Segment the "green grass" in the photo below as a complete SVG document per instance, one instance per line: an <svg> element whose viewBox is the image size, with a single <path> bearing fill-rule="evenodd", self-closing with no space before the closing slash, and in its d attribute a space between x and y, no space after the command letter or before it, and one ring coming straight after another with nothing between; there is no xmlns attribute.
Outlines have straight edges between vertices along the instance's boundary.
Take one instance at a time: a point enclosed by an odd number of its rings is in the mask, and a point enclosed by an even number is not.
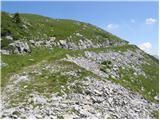
<svg viewBox="0 0 160 120"><path fill-rule="evenodd" d="M148 61L149 65L145 64L144 63L141 67L142 69L145 73L147 77L147 79L143 77L139 78L140 80L141 78L142 83L144 86L146 91L145 92L146 97L147 97L153 100L154 96L160 95L159 94L159 64L158 60L153 57L151 57L147 55L145 55L145 59L147 63ZM147 94L150 92L152 94ZM158 102L157 100L156 102Z"/></svg>
<svg viewBox="0 0 160 120"><path fill-rule="evenodd" d="M50 50L43 48L35 48L37 49L33 49L31 54L19 55L15 54L9 55L2 55L2 57L1 57L3 62L7 63L8 65L4 67L1 69L2 73L1 78L1 86L4 86L6 82L7 82L10 75L17 72L17 71L21 70L25 67L35 64L42 61L43 60L51 59L54 60L58 59L64 55L65 51L65 50L57 48L53 49L54 50Z"/></svg>
<svg viewBox="0 0 160 120"><path fill-rule="evenodd" d="M112 67L112 62L108 60L107 61L103 61L100 65L100 69L103 73L104 72L108 74L107 70L110 70Z"/></svg>
<svg viewBox="0 0 160 120"><path fill-rule="evenodd" d="M152 115L154 118L155 119L159 119L159 111L154 111L153 110Z"/></svg>
<svg viewBox="0 0 160 120"><path fill-rule="evenodd" d="M56 37L56 41L65 39L66 40L71 41L75 43L81 39L82 39L86 38L90 40L94 43L108 41L108 40L114 42L123 42L127 43L128 42L124 41L118 37L97 27L90 24L78 21L63 19L53 19L46 17L38 15L32 14L20 14L21 23L17 24L14 22L13 21L11 16L10 18L10 15L14 15L4 12L2 12L2 27L1 25L2 31L1 29L2 35L2 39L5 39L6 34L8 34L12 36L14 40L22 39L25 40L32 40L30 39L39 40L47 40L51 37ZM79 33L84 36L82 37L76 36L74 33ZM66 38L72 35L73 39L69 40ZM96 38L98 35L100 39L96 39Z"/></svg>
<svg viewBox="0 0 160 120"><path fill-rule="evenodd" d="M105 65L107 66L112 64L112 62L108 60L109 61L104 61L100 64Z"/></svg>
<svg viewBox="0 0 160 120"><path fill-rule="evenodd" d="M22 70L26 67L36 64L41 63L43 61L45 61L49 63L54 61L59 60L62 58L63 58L68 54L72 56L77 56L83 54L83 50L67 50L59 48L50 49L44 48L40 48L36 47L38 48L34 48L30 54L19 55L17 54L7 55L3 55L2 53L1 60L7 64L7 66L1 68L1 73L2 71L1 78L1 86L4 87L8 81L9 76L11 76L13 74L17 73ZM62 61L63 64L67 64L67 63Z"/></svg>
<svg viewBox="0 0 160 120"><path fill-rule="evenodd" d="M133 91L135 91L139 93L144 96L147 100L149 100L153 102L159 102L153 98L157 95L158 95L159 91L159 86L158 82L159 84L158 74L158 70L157 66L153 65L149 65L143 64L142 66L142 70L145 72L146 76L146 77L142 75L134 75L134 73L133 69L126 68L124 69L121 68L119 69L120 79L116 80L117 79L110 78L111 81L112 79L112 81L122 85L123 86ZM142 86L143 88L145 90L142 90Z"/></svg>
<svg viewBox="0 0 160 120"><path fill-rule="evenodd" d="M65 86L63 87L67 90L65 90L66 93L70 91L67 88L67 83L71 83L75 80L81 80L88 76L92 76L97 77L92 73L78 66L74 63L69 62L65 61L59 61L61 62L51 63L58 65L60 67L62 67L59 71L51 73L50 74L50 70L42 70L42 74L37 76L33 74L34 77L35 78L28 83L22 83L22 86L27 85L28 87L27 89L29 90L36 91L40 93L44 93L61 92L61 86ZM61 74L67 72L71 72L73 71L77 71L77 76L73 76ZM42 69L39 65L39 67L35 69ZM77 89L73 91L77 91Z"/></svg>

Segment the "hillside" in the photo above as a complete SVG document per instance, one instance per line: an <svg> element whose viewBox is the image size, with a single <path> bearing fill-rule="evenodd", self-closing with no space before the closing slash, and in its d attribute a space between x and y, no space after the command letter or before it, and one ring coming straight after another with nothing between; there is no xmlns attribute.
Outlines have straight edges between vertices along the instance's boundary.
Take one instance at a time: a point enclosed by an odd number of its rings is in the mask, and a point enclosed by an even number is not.
<svg viewBox="0 0 160 120"><path fill-rule="evenodd" d="M122 118L120 119L127 118L158 118L159 88L159 61L154 57L147 54L134 45L131 45L126 41L110 33L90 24L77 21L60 19L52 19L50 18L32 14L19 14L20 22L16 22L13 14L2 12L1 17L1 70L2 104L2 118L78 118L76 119L85 118Z"/></svg>
<svg viewBox="0 0 160 120"><path fill-rule="evenodd" d="M9 43L11 42L6 40L6 36L10 36L14 40L20 40L18 39L25 40L38 40L36 41L44 40L48 41L53 40L57 43L56 45L58 46L58 42L60 42L60 44L64 44L66 42L68 43L68 47L64 45L64 47L74 48L77 48L81 46L85 48L90 47L100 47L105 45L106 46L112 45L120 43L124 44L128 42L122 40L116 36L112 35L112 34L105 31L92 25L81 22L71 20L67 20L59 19L61 20L55 19L51 19L46 17L38 16L40 15L25 14L21 14L20 16L21 22L17 24L13 22L13 15L2 12L2 15L4 19L2 19L2 30L2 41L3 39L5 40L1 42L7 43L5 42ZM2 44L2 48L3 48L7 47L5 45L3 46ZM85 44L89 45L85 47ZM62 43L60 41L61 39Z"/></svg>

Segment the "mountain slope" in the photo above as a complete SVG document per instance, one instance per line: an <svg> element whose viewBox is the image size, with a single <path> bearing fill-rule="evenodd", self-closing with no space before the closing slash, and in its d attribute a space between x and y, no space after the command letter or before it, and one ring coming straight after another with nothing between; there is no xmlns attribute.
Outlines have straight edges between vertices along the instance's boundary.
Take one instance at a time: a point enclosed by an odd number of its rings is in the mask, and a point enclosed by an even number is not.
<svg viewBox="0 0 160 120"><path fill-rule="evenodd" d="M71 20L67 20L59 19L61 20L56 19L52 19L45 17L40 16L38 15L26 14L22 14L20 15L21 23L14 23L12 19L13 19L13 15L3 12L2 13L2 24L3 22L2 26L2 42L5 38L4 42L5 44L6 36L10 36L11 37L15 40L38 40L36 41L42 40L46 40L48 41L52 39L56 42L61 41L59 40L64 40L68 43L69 42L73 43L77 45L78 43L83 45L83 41L88 41L88 44L92 44L98 47L99 43L101 47L104 43L107 46L119 43L126 44L127 44L127 42L122 40L119 38L101 29L86 23ZM3 49L3 44L2 47Z"/></svg>
<svg viewBox="0 0 160 120"><path fill-rule="evenodd" d="M125 41L115 36L92 25L72 20L66 20L52 19L38 15L26 14L20 14L21 23L15 23L13 20L13 15L8 13L2 12L2 29L1 33L2 59L1 64L2 78L1 82L2 90L2 117L7 118L86 118L158 118L158 98L159 90L158 79L159 69L158 67L159 61L155 58L147 54L134 45L130 45Z"/></svg>

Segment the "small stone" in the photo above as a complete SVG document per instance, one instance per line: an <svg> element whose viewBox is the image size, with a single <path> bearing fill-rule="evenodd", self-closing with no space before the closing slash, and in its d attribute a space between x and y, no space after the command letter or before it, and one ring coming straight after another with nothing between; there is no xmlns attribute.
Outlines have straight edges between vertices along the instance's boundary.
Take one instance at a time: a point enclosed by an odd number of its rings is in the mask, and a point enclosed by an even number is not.
<svg viewBox="0 0 160 120"><path fill-rule="evenodd" d="M155 100L159 100L159 96L158 95L154 97Z"/></svg>
<svg viewBox="0 0 160 120"><path fill-rule="evenodd" d="M111 76L112 79L116 79L116 77L112 75Z"/></svg>
<svg viewBox="0 0 160 120"><path fill-rule="evenodd" d="M78 105L74 105L74 109L77 111L78 111L82 108Z"/></svg>
<svg viewBox="0 0 160 120"><path fill-rule="evenodd" d="M8 50L2 50L1 48L0 53L7 55L11 54L10 53L10 51Z"/></svg>
<svg viewBox="0 0 160 120"><path fill-rule="evenodd" d="M30 61L34 61L34 59L29 59Z"/></svg>
<svg viewBox="0 0 160 120"><path fill-rule="evenodd" d="M18 118L18 116L14 114L15 115L11 115L11 118L16 119Z"/></svg>
<svg viewBox="0 0 160 120"><path fill-rule="evenodd" d="M105 119L110 119L111 118L109 114L106 114L104 118Z"/></svg>
<svg viewBox="0 0 160 120"><path fill-rule="evenodd" d="M97 113L96 116L99 117L101 116L101 113Z"/></svg>
<svg viewBox="0 0 160 120"><path fill-rule="evenodd" d="M137 76L137 73L136 72L132 73L136 76Z"/></svg>
<svg viewBox="0 0 160 120"><path fill-rule="evenodd" d="M57 116L50 115L49 117L52 119L57 119Z"/></svg>
<svg viewBox="0 0 160 120"><path fill-rule="evenodd" d="M38 114L37 113L36 118L41 119L43 118L42 115Z"/></svg>
<svg viewBox="0 0 160 120"><path fill-rule="evenodd" d="M142 85L141 90L144 91L144 87Z"/></svg>
<svg viewBox="0 0 160 120"><path fill-rule="evenodd" d="M113 98L108 98L108 102L111 104L113 100Z"/></svg>
<svg viewBox="0 0 160 120"><path fill-rule="evenodd" d="M6 36L6 39L11 40L13 40L13 37L11 36Z"/></svg>
<svg viewBox="0 0 160 120"><path fill-rule="evenodd" d="M62 86L61 84L61 88L64 88L63 84Z"/></svg>
<svg viewBox="0 0 160 120"><path fill-rule="evenodd" d="M94 90L95 93L100 96L104 93L97 90Z"/></svg>
<svg viewBox="0 0 160 120"><path fill-rule="evenodd" d="M90 100L90 96L88 94L86 97L86 100Z"/></svg>
<svg viewBox="0 0 160 120"><path fill-rule="evenodd" d="M125 68L126 67L122 67L123 71Z"/></svg>

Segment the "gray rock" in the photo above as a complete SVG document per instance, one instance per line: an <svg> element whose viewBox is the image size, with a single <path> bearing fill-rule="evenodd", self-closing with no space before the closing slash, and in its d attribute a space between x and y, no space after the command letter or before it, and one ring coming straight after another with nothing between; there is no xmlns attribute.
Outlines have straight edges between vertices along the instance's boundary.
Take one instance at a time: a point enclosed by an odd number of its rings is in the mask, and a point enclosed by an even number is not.
<svg viewBox="0 0 160 120"><path fill-rule="evenodd" d="M68 49L74 49L74 50L78 49L78 46L73 42L69 42L67 43L68 45Z"/></svg>
<svg viewBox="0 0 160 120"><path fill-rule="evenodd" d="M38 114L36 116L37 119L42 119L43 118L42 115Z"/></svg>
<svg viewBox="0 0 160 120"><path fill-rule="evenodd" d="M31 40L28 41L32 44L31 45L35 46L36 42L37 41Z"/></svg>
<svg viewBox="0 0 160 120"><path fill-rule="evenodd" d="M68 48L68 44L67 44L66 40L59 40L59 43L62 48Z"/></svg>
<svg viewBox="0 0 160 120"><path fill-rule="evenodd" d="M8 50L0 50L1 53L7 55L11 54L10 53L10 51Z"/></svg>
<svg viewBox="0 0 160 120"><path fill-rule="evenodd" d="M155 100L159 100L159 95L158 95L154 97Z"/></svg>
<svg viewBox="0 0 160 120"><path fill-rule="evenodd" d="M11 36L6 36L6 39L11 40L13 40L13 37Z"/></svg>
<svg viewBox="0 0 160 120"><path fill-rule="evenodd" d="M12 43L8 45L13 48L13 52L16 53L21 54L26 53L30 53L31 52L31 48L30 50L29 46L27 42L23 42L18 40L19 41L12 42L14 43Z"/></svg>
<svg viewBox="0 0 160 120"><path fill-rule="evenodd" d="M14 114L10 116L11 118L16 119L18 118L18 116Z"/></svg>
<svg viewBox="0 0 160 120"><path fill-rule="evenodd" d="M0 67L4 67L9 65L8 64L3 62L1 59L0 66Z"/></svg>
<svg viewBox="0 0 160 120"><path fill-rule="evenodd" d="M96 90L94 90L95 94L100 95L98 96L102 96L103 92Z"/></svg>

